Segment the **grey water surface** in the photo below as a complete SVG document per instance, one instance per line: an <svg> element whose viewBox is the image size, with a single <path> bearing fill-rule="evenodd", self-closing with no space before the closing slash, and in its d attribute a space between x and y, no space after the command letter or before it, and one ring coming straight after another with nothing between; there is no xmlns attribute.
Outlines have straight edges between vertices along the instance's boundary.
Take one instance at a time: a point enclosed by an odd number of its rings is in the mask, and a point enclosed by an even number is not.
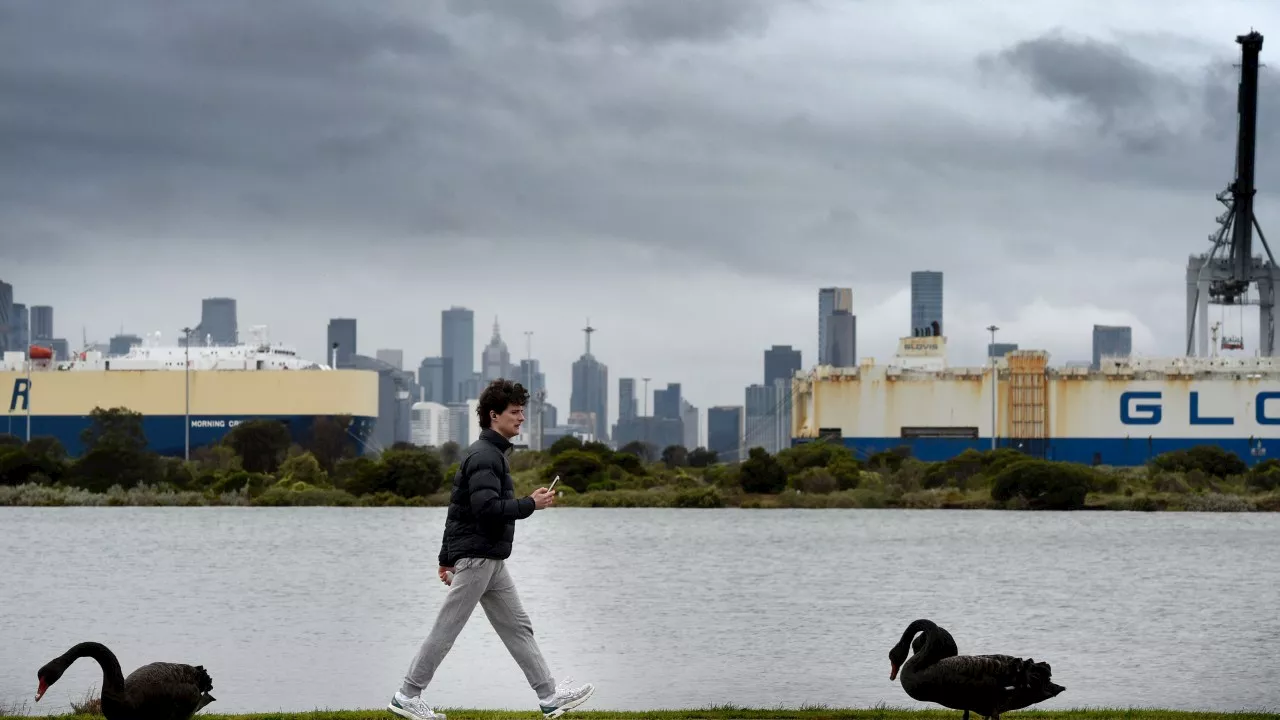
<svg viewBox="0 0 1280 720"><path fill-rule="evenodd" d="M1040 707L1129 706L1227 710L1280 707L1280 555L1278 514L1088 513L868 510L715 510L555 508L520 522L510 566L544 652L557 676L596 683L593 709L691 708L713 704L922 707L889 680L888 651L911 620L925 616L949 628L963 653L1009 653L1049 661L1066 692ZM101 640L117 653L126 671L155 659L203 664L214 677L215 713L382 707L397 688L447 591L435 575L444 511L438 508L0 508L0 705L34 699L37 667L81 640ZM438 706L535 709L536 697L478 608L425 695ZM95 662L79 661L32 711L59 712L102 680Z"/></svg>

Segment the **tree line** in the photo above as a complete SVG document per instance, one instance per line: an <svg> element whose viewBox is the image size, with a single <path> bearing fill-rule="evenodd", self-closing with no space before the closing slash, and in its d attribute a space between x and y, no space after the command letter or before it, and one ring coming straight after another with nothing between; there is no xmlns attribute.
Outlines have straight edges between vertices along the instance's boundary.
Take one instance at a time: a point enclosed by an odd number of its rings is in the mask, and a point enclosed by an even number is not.
<svg viewBox="0 0 1280 720"><path fill-rule="evenodd" d="M708 448L663 447L634 442L615 450L604 444L568 436L541 451L517 450L510 457L518 493L526 493L559 475L564 505L715 507L723 505L833 507L997 507L1055 509L1107 506L1119 509L1162 509L1169 506L1200 507L1217 496L1223 508L1280 509L1280 460L1267 460L1251 468L1236 455L1213 444L1162 454L1140 468L1106 468L1034 458L1013 449L969 450L943 462L921 462L905 447L865 455L838 442L814 441L772 453L752 447L744 460L721 458ZM350 417L321 417L299 438L283 422L263 419L239 423L214 445L193 449L191 461L149 453L141 415L125 408L96 408L81 438L85 452L72 460L55 437L34 437L30 443L0 434L0 486L68 488L95 493L146 487L191 494L200 503L234 502L256 504L445 504L461 451L456 442L429 449L401 443L373 455L360 455L356 439L348 433Z"/></svg>

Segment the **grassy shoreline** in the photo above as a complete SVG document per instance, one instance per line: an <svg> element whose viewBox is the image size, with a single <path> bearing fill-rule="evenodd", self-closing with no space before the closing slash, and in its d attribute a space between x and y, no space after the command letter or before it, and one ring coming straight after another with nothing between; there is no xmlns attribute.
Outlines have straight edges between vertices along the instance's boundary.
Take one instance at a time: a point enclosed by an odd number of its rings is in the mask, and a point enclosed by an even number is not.
<svg viewBox="0 0 1280 720"><path fill-rule="evenodd" d="M518 497L560 476L557 504L562 507L805 509L923 509L1280 512L1280 459L1268 459L1252 464L1213 444L1164 453L1140 467L1096 466L1034 458L1013 449L967 450L944 461L924 461L911 457L909 447L862 456L843 444L820 441L787 448L771 455L757 446L743 459L718 463L714 452L671 446L660 451L634 442L620 450L566 436L543 451L521 450L510 454L510 468ZM102 412L92 451L71 460L53 438L35 438L26 444L0 443L0 506L249 506L438 507L446 505L462 448L450 443L440 448L397 446L373 456L344 456L332 448L313 451L291 442L285 428L266 421L241 424L220 445L199 449L190 460L155 456L143 451L138 419L118 410Z"/></svg>
<svg viewBox="0 0 1280 720"><path fill-rule="evenodd" d="M565 718L587 720L636 720L643 718L664 720L957 720L962 713L949 710L910 710L886 706L865 709L814 707L794 709L746 708L719 706L701 709L634 711L585 710L568 713ZM1280 718L1280 712L1248 712L1179 711L1147 708L1084 708L1054 711L1023 710L1012 713L1007 717L1052 720L1271 720ZM209 720L386 720L392 717L385 709L365 710L238 714L201 713L196 717ZM511 711L451 708L439 708L450 718L484 720L525 720L540 715L535 711ZM55 717L67 720L90 720L102 717L91 715L13 715L0 712L0 720L28 720L34 717Z"/></svg>
<svg viewBox="0 0 1280 720"><path fill-rule="evenodd" d="M556 500L558 507L595 508L784 509L868 509L1031 510L1023 504L993 501L988 491L939 488L896 493L863 489L844 490L821 494L785 490L777 494L754 494L735 489L654 487L647 489L600 490L581 493L568 492ZM332 488L314 488L282 494L256 495L246 492L216 492L177 489L161 486L137 486L126 490L115 486L106 492L94 492L77 488L29 483L17 486L0 486L0 507L445 507L450 496L440 491L429 496L406 498L390 494L358 496ZM1222 492L1151 492L1125 493L1089 493L1079 511L1197 512L1280 512L1280 492L1241 494ZM528 481L517 490L529 493L536 484Z"/></svg>

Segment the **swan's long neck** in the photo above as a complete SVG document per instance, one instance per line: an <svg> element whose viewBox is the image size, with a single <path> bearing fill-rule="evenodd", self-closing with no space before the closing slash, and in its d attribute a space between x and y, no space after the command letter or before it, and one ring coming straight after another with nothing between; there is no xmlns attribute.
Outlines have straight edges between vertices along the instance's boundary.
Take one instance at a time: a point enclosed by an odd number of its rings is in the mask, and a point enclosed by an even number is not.
<svg viewBox="0 0 1280 720"><path fill-rule="evenodd" d="M102 694L104 698L111 696L121 699L124 697L124 679L121 667L114 653L103 644L95 642L82 642L69 649L64 655L68 665L82 657L88 657L94 659L100 666L103 672L103 681Z"/></svg>
<svg viewBox="0 0 1280 720"><path fill-rule="evenodd" d="M899 644L906 648L918 632L924 632L924 642L920 650L909 657L903 665L902 672L904 679L910 671L930 664L936 660L937 642L936 644L934 631L938 628L934 623L928 620L918 620L911 623L904 632Z"/></svg>

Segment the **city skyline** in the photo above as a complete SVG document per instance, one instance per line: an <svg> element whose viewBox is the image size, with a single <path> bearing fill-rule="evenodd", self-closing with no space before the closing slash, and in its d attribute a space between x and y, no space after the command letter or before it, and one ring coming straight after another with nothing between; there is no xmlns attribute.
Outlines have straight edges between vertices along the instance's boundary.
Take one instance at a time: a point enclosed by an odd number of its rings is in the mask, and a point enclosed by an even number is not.
<svg viewBox="0 0 1280 720"><path fill-rule="evenodd" d="M7 15L0 38L15 60L10 99L24 114L0 130L17 154L0 172L0 265L23 305L56 307L58 337L106 342L119 330L140 335L197 325L202 298L235 297L241 333L259 323L316 359L324 359L328 318L358 318L361 349L400 348L409 367L439 352L439 311L455 303L475 311L477 358L492 317L500 317L513 362L525 356L522 332L529 331L554 405L565 409L585 318L599 329L592 342L610 375L680 383L696 406L741 405L766 347L787 343L816 359L814 290L831 286L854 288L858 358L887 358L910 327L910 271L942 270L950 363L981 366L990 338L1050 352L1054 364L1091 359L1093 325L1131 327L1135 353L1172 356L1182 353L1185 268L1187 255L1202 252L1221 207L1213 198L1231 178L1238 34L1280 19L1280 9L1229 3L1208 17L1176 2L1151 15L1142 3L1094 16L1051 1L1011 17L977 6L934 8L935 25L909 23L912 9L829 2L724 5L697 24L679 17L640 27L641 15L613 8L594 20L569 11L502 15L494 8L465 14L449 3L351 12L339 3L317 2L289 15L230 5L210 23L148 10L140 0L121 19L78 18L46 4L27 4ZM1259 121L1257 213L1264 230L1280 219L1279 76L1265 47ZM1210 314L1244 336L1246 354L1256 347L1256 307ZM321 48L296 45L296 37L333 37ZM260 38L249 52L235 38Z"/></svg>
<svg viewBox="0 0 1280 720"><path fill-rule="evenodd" d="M758 349L756 371L757 375L736 388L737 398L734 398L735 388L727 388L723 381L714 385L712 393L704 393L703 389L684 382L678 375L670 378L661 378L636 374L619 375L610 370L608 374L615 379L605 383L608 411L608 419L606 427L610 428L618 421L622 403L618 396L617 379L630 378L636 381L636 412L644 415L645 399L642 395L644 387L638 383L644 377L648 377L650 381L648 400L650 416L656 415L653 408L656 403L653 393L659 393L669 384L673 383L693 390L693 397L698 398L704 394L725 398L723 402L693 402L701 419L699 426L700 434L705 441L707 435L706 412L709 407L746 407L751 401L752 388L761 382L761 374L768 375L766 355L772 350L788 346L801 354L801 369L811 369L816 361L805 354L804 343L791 343L775 342L769 346ZM364 357L376 359L378 354L393 354L403 362L402 369L417 378L419 368L424 361L441 359L442 354L440 350L418 356L403 347L368 339L360 340L366 334L359 329L363 326L359 318L347 317L332 317L324 323L325 333L324 352L308 353L305 347L288 339L282 338L276 332L269 332L273 341L284 342L295 345L305 358L328 364L332 357L331 343L334 339L334 327L340 327L339 334L344 340L339 346L340 360L345 364L352 350L348 339L353 333L357 337L355 352ZM572 361L568 370L565 374L563 390L556 388L557 372L553 369L549 373L546 361L538 355L528 331L521 331L525 353L533 349L532 357L538 364L547 385L547 402L556 407L562 425L568 417L572 387ZM473 309L458 303L451 303L441 307L436 315L442 321L435 326L440 327L445 317L463 315L476 325L483 321ZM482 356L484 347L491 341L492 333L476 333L474 327L460 329L462 333L472 335L474 348L474 373L482 374L479 360ZM823 295L829 292L829 288L811 288L812 295L817 301L810 309L811 314L820 315L823 304ZM509 360L512 379L520 380L520 363L527 358L510 351ZM197 305L208 308L212 299L218 304L229 304L233 309L236 305L236 298L225 297L201 298ZM225 321L237 325L246 330L259 323L245 322L237 317L233 312ZM898 340L910 333L910 321L900 327L900 334L894 337L892 344L895 349ZM810 339L811 351L815 353L818 343L818 329L814 328ZM1089 363L1087 357L1061 361L1059 365ZM598 345L593 345L592 353L607 367L611 364L596 351ZM146 332L130 332L126 327L123 337L132 337L146 334ZM989 359L987 353L988 347L983 347L983 356L978 365L986 363ZM503 344L510 348L513 344L505 333L502 337ZM891 351L874 357L881 361L887 360ZM102 345L118 337L114 336L105 340L90 339ZM1097 326L1090 326L1091 338L1097 335ZM748 427L743 431L748 436L762 431L753 431ZM19 291L14 289L14 303L21 297ZM593 341L598 328L588 324L592 331ZM1019 344L1005 339L1000 345ZM178 334L169 334L170 341L176 341ZM1096 354L1097 347L1091 344L1091 354ZM952 352L950 364L957 365ZM1131 329L1124 327L1126 334L1131 335ZM573 358L574 363L581 357L581 349L579 355ZM908 287L908 306L910 306L910 293ZM883 345L883 342L872 342L876 345ZM439 342L436 347L444 348ZM858 310L855 302L853 309ZM1022 349L1031 349L1021 345ZM354 320L354 327L349 326ZM859 359L866 357L860 354Z"/></svg>

